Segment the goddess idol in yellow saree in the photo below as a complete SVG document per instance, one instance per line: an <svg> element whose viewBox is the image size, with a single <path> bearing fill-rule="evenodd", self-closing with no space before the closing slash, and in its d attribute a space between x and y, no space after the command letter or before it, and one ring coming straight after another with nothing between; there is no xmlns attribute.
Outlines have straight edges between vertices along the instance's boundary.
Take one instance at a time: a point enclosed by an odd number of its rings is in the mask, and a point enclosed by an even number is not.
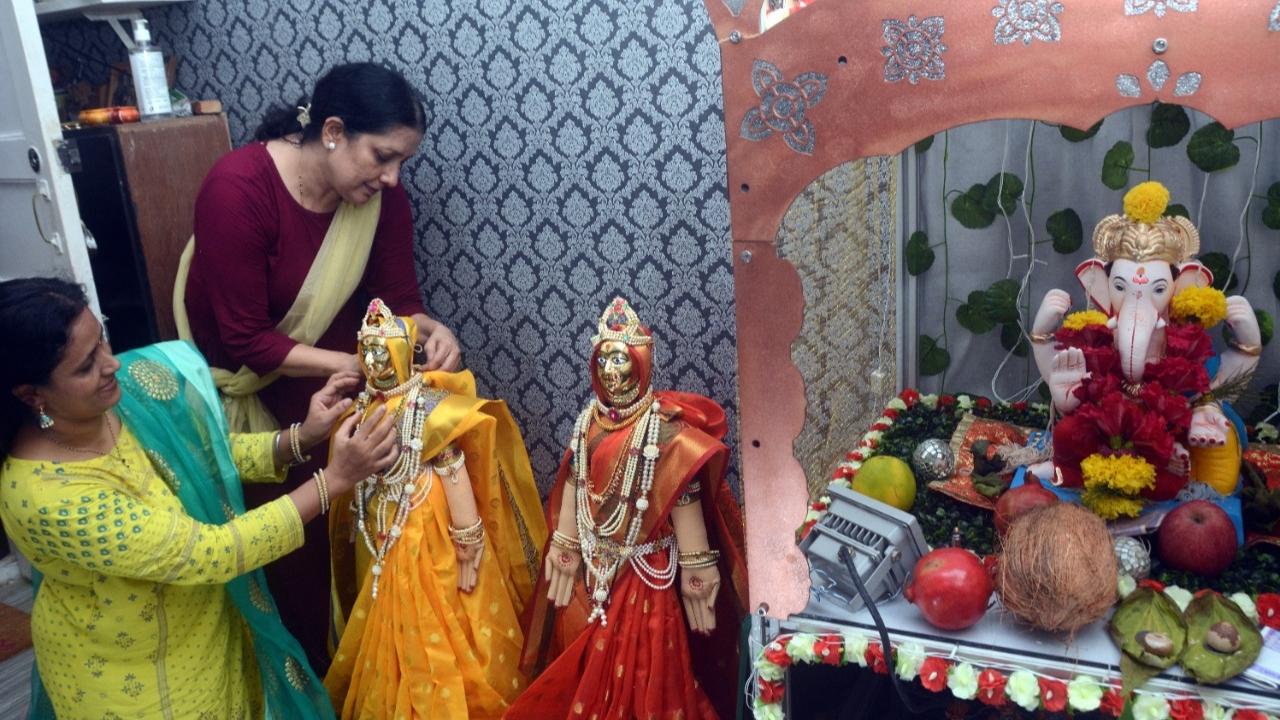
<svg viewBox="0 0 1280 720"><path fill-rule="evenodd" d="M330 523L333 570L335 654L324 684L342 718L498 718L528 681L518 668L524 637L519 619L532 592L547 531L528 458L519 430L503 402L478 398L471 373L419 372L412 363L416 329L411 319L395 317L379 299L371 302L358 337L358 355L368 383L352 410L366 416L383 406L397 419L402 444L400 460L391 468L358 484L351 497L335 501Z"/></svg>

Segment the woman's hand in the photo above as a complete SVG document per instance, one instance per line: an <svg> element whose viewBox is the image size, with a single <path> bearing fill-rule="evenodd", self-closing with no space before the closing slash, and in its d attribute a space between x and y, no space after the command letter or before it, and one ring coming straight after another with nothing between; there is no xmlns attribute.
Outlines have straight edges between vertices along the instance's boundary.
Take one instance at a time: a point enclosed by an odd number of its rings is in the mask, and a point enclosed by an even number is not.
<svg viewBox="0 0 1280 720"><path fill-rule="evenodd" d="M387 416L385 407L380 407L358 427L359 417L355 414L346 418L333 435L331 460L325 471L330 496L335 498L349 491L357 482L392 465L399 456L400 448L393 420Z"/></svg>
<svg viewBox="0 0 1280 720"><path fill-rule="evenodd" d="M579 552L575 552L552 544L546 556L544 574L548 582L548 600L552 601L556 608L563 608L569 604L578 576L578 571L581 565L581 556Z"/></svg>
<svg viewBox="0 0 1280 720"><path fill-rule="evenodd" d="M458 588L465 593L470 593L476 586L478 579L478 571L483 553L484 545L483 541L471 544L461 544L455 541L454 545L456 550L458 566Z"/></svg>
<svg viewBox="0 0 1280 720"><path fill-rule="evenodd" d="M346 396L360 385L363 376L356 372L343 371L331 375L325 386L311 397L307 416L299 430L299 441L305 451L323 442L328 436L337 420L351 405L353 401Z"/></svg>
<svg viewBox="0 0 1280 720"><path fill-rule="evenodd" d="M433 323L423 343L424 352L426 357L425 370L434 370L455 371L460 367L461 353L460 347L455 336L444 324L438 321L432 321Z"/></svg>
<svg viewBox="0 0 1280 720"><path fill-rule="evenodd" d="M715 603L721 581L719 571L717 566L692 569L680 568L681 586L680 591L689 624L693 631L708 636L716 628Z"/></svg>

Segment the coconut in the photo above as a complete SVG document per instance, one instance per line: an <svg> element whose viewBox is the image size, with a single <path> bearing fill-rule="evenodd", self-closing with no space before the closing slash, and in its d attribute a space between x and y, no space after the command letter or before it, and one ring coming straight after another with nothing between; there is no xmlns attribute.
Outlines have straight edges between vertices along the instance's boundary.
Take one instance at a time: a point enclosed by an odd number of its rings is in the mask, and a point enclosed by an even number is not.
<svg viewBox="0 0 1280 720"><path fill-rule="evenodd" d="M1111 536L1102 520L1084 508L1068 503L1059 503L1031 510L1015 519L1004 539L996 579L997 590L1006 609L1022 623L1047 631L1072 635L1080 628L1103 618L1117 600L1117 567Z"/></svg>

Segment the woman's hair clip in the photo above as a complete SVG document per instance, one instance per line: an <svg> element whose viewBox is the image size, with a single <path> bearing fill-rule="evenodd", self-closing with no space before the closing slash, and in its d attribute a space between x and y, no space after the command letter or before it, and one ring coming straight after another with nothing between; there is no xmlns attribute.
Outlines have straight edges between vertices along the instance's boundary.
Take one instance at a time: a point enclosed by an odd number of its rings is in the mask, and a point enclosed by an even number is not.
<svg viewBox="0 0 1280 720"><path fill-rule="evenodd" d="M306 105L297 106L297 121L300 127L304 129L310 124L311 120L310 112L311 110L311 103L307 103Z"/></svg>

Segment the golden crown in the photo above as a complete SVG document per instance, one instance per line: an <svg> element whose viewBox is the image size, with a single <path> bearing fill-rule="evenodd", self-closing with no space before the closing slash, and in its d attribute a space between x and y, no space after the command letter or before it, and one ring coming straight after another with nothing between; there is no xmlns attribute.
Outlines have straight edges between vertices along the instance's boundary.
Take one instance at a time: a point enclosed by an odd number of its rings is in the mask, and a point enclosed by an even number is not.
<svg viewBox="0 0 1280 720"><path fill-rule="evenodd" d="M373 336L388 338L408 338L408 331L403 324L379 298L374 298L369 305L360 330L357 335L358 339Z"/></svg>
<svg viewBox="0 0 1280 720"><path fill-rule="evenodd" d="M651 345L654 341L649 331L641 325L638 315L623 297L615 297L609 304L599 319L597 333L592 339L593 346L608 340L617 341L633 346Z"/></svg>
<svg viewBox="0 0 1280 720"><path fill-rule="evenodd" d="M1179 216L1162 217L1153 223L1135 222L1124 215L1112 215L1102 219L1095 228L1093 242L1095 255L1105 262L1123 259L1139 262L1161 260L1174 264L1186 262L1199 251L1199 233L1195 226L1186 218Z"/></svg>

